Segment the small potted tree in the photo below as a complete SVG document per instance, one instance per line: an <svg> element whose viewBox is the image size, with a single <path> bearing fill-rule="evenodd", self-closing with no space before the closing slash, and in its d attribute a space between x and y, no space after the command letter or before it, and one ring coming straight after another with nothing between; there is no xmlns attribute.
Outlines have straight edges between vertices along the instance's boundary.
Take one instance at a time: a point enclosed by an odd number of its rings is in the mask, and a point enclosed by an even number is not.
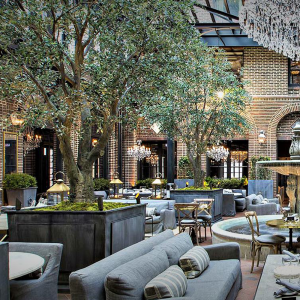
<svg viewBox="0 0 300 300"><path fill-rule="evenodd" d="M30 206L30 200L35 200L37 191L37 183L36 178L28 174L20 173L13 173L11 174L6 174L3 181L3 186L7 193L8 203L10 205L15 205L17 198L21 201L23 207Z"/></svg>

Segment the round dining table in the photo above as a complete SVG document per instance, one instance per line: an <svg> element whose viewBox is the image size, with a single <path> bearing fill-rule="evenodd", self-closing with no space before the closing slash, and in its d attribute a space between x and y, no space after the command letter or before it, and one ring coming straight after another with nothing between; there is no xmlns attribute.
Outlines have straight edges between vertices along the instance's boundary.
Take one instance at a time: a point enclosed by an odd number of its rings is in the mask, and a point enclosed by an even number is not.
<svg viewBox="0 0 300 300"><path fill-rule="evenodd" d="M9 252L9 280L15 279L31 273L38 270L42 268L45 262L44 260L45 259L40 256L35 254L22 252Z"/></svg>
<svg viewBox="0 0 300 300"><path fill-rule="evenodd" d="M300 228L300 221L286 221L282 219L275 219L267 221L266 220L266 225L271 227L282 228L288 228L289 230L289 241L288 250L291 251L295 250L293 247L293 239L292 241L293 235L293 229Z"/></svg>

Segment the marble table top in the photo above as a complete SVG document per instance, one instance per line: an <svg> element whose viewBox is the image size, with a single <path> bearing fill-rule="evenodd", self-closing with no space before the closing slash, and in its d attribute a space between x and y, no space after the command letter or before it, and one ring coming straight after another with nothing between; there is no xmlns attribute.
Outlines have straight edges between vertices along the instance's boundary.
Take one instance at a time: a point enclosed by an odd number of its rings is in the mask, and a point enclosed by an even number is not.
<svg viewBox="0 0 300 300"><path fill-rule="evenodd" d="M9 252L9 280L11 280L31 273L41 268L44 264L44 259L41 257L35 254L22 252Z"/></svg>

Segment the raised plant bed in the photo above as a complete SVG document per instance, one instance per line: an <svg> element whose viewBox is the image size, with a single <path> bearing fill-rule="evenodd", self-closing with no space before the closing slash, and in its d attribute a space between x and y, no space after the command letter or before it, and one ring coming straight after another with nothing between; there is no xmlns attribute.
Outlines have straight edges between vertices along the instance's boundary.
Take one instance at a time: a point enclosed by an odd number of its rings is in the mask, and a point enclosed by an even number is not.
<svg viewBox="0 0 300 300"><path fill-rule="evenodd" d="M170 197L171 199L176 201L176 203L190 203L194 201L194 199L214 199L214 200L211 213L212 213L212 222L214 222L218 221L222 219L222 209L223 193L223 189L215 189L211 190L209 189L207 190L171 190L170 193Z"/></svg>
<svg viewBox="0 0 300 300"><path fill-rule="evenodd" d="M11 242L58 242L64 245L60 269L59 280L59 284L68 284L68 277L71 272L85 267L131 245L143 240L145 231L145 211L146 204L141 204L137 205L133 205L107 211L12 211L8 212L8 218L9 238Z"/></svg>

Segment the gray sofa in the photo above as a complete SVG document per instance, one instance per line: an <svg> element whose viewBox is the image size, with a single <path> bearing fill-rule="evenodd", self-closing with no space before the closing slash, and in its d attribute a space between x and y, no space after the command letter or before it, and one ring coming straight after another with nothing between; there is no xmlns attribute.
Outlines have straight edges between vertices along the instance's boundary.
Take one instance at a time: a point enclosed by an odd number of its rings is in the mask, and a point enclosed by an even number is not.
<svg viewBox="0 0 300 300"><path fill-rule="evenodd" d="M278 198L268 199L269 203L261 204L256 204L255 201L255 199L259 196L255 194L252 194L246 197L247 209L249 211L255 211L257 215L272 215L277 213L278 211L279 206L279 202ZM261 197L263 200L262 196Z"/></svg>
<svg viewBox="0 0 300 300"><path fill-rule="evenodd" d="M9 275L9 264L8 266L9 258L9 250L8 243L6 243L0 242L0 291L0 299L3 300L9 300L10 298Z"/></svg>
<svg viewBox="0 0 300 300"><path fill-rule="evenodd" d="M145 233L152 233L152 224L153 226L153 234L157 234L167 229L176 229L176 223L175 212L174 208L175 200L165 200L145 199L141 199L141 203L146 203L148 208L156 208L155 213L151 219L147 219L145 225ZM104 202L111 202L132 203L136 203L136 199L113 199L111 200L104 200Z"/></svg>
<svg viewBox="0 0 300 300"><path fill-rule="evenodd" d="M132 299L136 300L140 300L144 299L143 290L146 284L169 266L178 264L179 258L190 249L194 247L188 234L184 233L174 236L172 230L167 230L162 233L124 249L110 256L83 269L71 273L69 280L72 300L128 300ZM211 260L207 269L198 277L194 279L188 279L187 291L184 297L171 298L174 300L210 300L235 299L242 284L242 276L240 262L240 251L238 243L224 243L204 247L207 251Z"/></svg>

